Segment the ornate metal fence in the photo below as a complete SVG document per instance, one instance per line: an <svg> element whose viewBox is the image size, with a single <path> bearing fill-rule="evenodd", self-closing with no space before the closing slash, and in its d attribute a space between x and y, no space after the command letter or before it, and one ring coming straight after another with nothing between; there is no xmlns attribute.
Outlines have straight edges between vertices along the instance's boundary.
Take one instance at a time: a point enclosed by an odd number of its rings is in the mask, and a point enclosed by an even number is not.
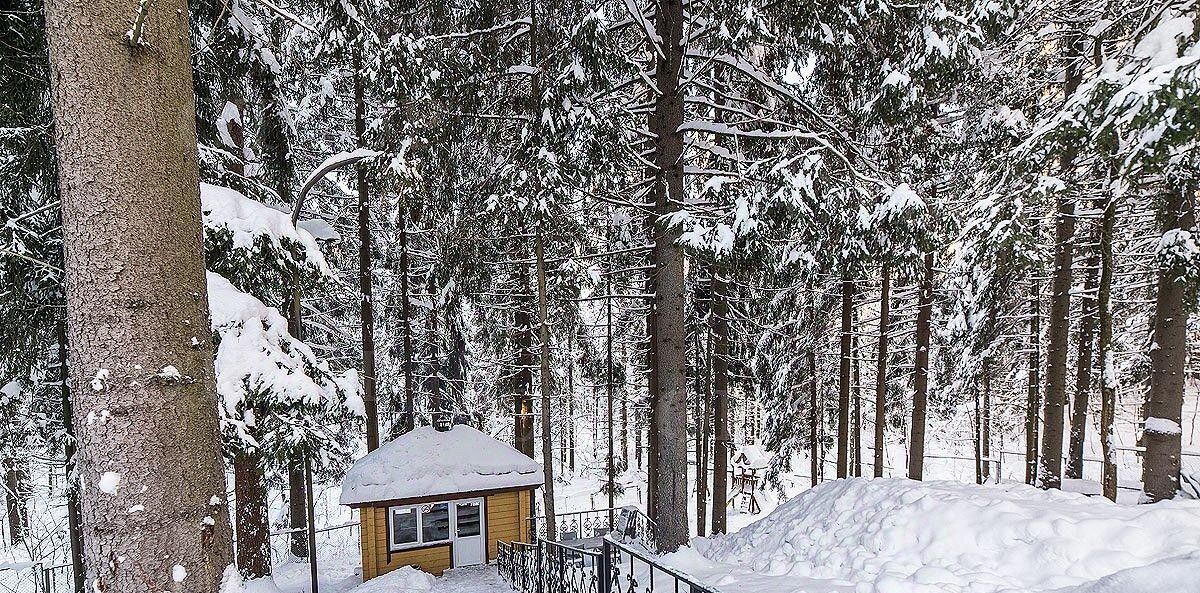
<svg viewBox="0 0 1200 593"><path fill-rule="evenodd" d="M542 592L541 565L541 548L540 543L513 542L509 543L500 542L498 550L498 566L501 576L514 590L529 593L538 593Z"/></svg>
<svg viewBox="0 0 1200 593"><path fill-rule="evenodd" d="M617 508L608 508L566 513L556 513L552 528L544 516L531 517L529 521L530 533L537 538L547 538L547 528L552 529L555 541L569 541L597 537L601 537L611 530L616 518L623 509Z"/></svg>
<svg viewBox="0 0 1200 593"><path fill-rule="evenodd" d="M575 541L580 541L575 526L603 530L603 536L594 548L573 546L566 542L553 542L537 537L535 543L499 543L498 564L500 575L517 593L719 593L715 588L697 583L692 577L662 564L649 550L653 549L653 523L641 511L628 507L615 514L615 522L603 524L588 523L617 510L609 509L570 514L555 522L557 532L576 535Z"/></svg>
<svg viewBox="0 0 1200 593"><path fill-rule="evenodd" d="M638 546L631 546L606 538L602 551L605 558L608 572L607 587L600 593L720 593L716 588L700 584L691 576L663 565L651 554Z"/></svg>
<svg viewBox="0 0 1200 593"><path fill-rule="evenodd" d="M544 584L543 593L601 593L603 589L601 582L605 563L601 551L576 548L563 544L541 540L542 563L541 568Z"/></svg>

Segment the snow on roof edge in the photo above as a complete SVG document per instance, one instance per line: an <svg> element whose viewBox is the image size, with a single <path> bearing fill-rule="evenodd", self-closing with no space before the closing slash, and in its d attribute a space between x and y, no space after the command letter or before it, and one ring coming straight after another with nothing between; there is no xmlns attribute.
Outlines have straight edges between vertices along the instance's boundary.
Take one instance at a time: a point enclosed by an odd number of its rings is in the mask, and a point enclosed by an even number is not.
<svg viewBox="0 0 1200 593"><path fill-rule="evenodd" d="M358 506L374 503L487 491L535 488L544 483L541 465L509 445L468 426L458 425L448 431L440 432L431 427L420 427L386 443L355 462L348 471L342 482L340 501L343 505Z"/></svg>

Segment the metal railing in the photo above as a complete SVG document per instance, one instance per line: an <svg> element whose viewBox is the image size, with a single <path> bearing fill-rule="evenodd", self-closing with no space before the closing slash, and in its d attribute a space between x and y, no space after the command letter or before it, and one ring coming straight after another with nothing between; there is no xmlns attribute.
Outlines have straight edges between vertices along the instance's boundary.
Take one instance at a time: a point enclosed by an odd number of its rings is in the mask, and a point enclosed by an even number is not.
<svg viewBox="0 0 1200 593"><path fill-rule="evenodd" d="M498 567L500 575L517 593L700 593L719 593L716 588L698 583L693 577L664 565L650 552L647 543L652 543L653 522L638 510L627 507L620 510L615 522L602 526L605 531L596 549L573 546L566 543L548 541L535 535L535 543L500 542L498 549ZM584 516L597 513L606 518L614 508L574 514ZM566 518L568 527L573 526L573 518Z"/></svg>
<svg viewBox="0 0 1200 593"><path fill-rule="evenodd" d="M720 593L715 587L699 584L697 580L683 572L662 565L647 551L606 538L602 552L609 578L605 580L608 586L600 593L656 593Z"/></svg>
<svg viewBox="0 0 1200 593"><path fill-rule="evenodd" d="M620 512L621 508L606 508L564 513L556 513L552 529L555 541L569 541L603 536L609 532L615 523L615 519ZM549 525L545 516L535 516L528 519L529 532L533 538L547 538Z"/></svg>
<svg viewBox="0 0 1200 593"><path fill-rule="evenodd" d="M599 539L614 531L620 531L620 539L624 541L634 541L648 549L654 549L654 535L653 522L643 513L635 507L628 507L597 509L556 514L553 528L554 538L547 538L547 519L543 516L531 517L528 521L530 537L535 541L542 539L552 539L558 542L569 542L595 538L598 546Z"/></svg>
<svg viewBox="0 0 1200 593"><path fill-rule="evenodd" d="M318 562L344 558L353 558L359 556L361 523L357 520L348 523L315 529ZM308 531L304 527L273 532L269 534L272 565L278 565L293 560L307 563L306 558L297 558L291 551L291 538L294 533L304 534Z"/></svg>
<svg viewBox="0 0 1200 593"><path fill-rule="evenodd" d="M73 566L69 563L42 567L41 572L41 593L75 593L75 587L73 571Z"/></svg>
<svg viewBox="0 0 1200 593"><path fill-rule="evenodd" d="M498 547L498 566L501 576L514 590L527 593L541 592L541 548L540 543L513 542L509 543L499 542Z"/></svg>
<svg viewBox="0 0 1200 593"><path fill-rule="evenodd" d="M544 582L543 593L601 593L603 587L601 583L604 563L602 550L589 550L543 540L541 554L542 559L541 570Z"/></svg>

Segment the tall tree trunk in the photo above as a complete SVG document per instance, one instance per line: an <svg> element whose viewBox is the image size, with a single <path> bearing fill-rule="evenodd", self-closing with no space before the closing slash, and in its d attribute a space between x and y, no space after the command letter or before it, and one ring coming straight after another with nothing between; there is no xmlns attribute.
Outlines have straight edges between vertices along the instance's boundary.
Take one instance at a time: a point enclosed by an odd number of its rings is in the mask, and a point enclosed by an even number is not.
<svg viewBox="0 0 1200 593"><path fill-rule="evenodd" d="M538 328L540 352L539 359L540 369L542 454L543 460L543 511L547 525L555 525L553 452L552 419L552 387L550 339L548 320L548 306L547 283L543 233L540 224L535 228L535 250L537 271ZM546 537L552 542L556 537L553 529L546 529Z"/></svg>
<svg viewBox="0 0 1200 593"><path fill-rule="evenodd" d="M290 553L297 558L306 558L308 554L307 540L304 531L307 525L307 510L302 457L292 453L288 459L287 475L288 483L288 511L290 535ZM290 335L297 340L303 340L303 326L301 294L297 288L290 293L286 306L288 312L288 327Z"/></svg>
<svg viewBox="0 0 1200 593"><path fill-rule="evenodd" d="M707 533L706 524L706 515L708 511L708 502L709 442L711 435L712 407L711 403L712 375L712 339L711 332L706 332L706 346L703 350L706 354L703 358L705 380L698 395L701 403L699 413L700 423L697 456L697 535L703 536Z"/></svg>
<svg viewBox="0 0 1200 593"><path fill-rule="evenodd" d="M85 593L85 575L83 560L82 525L78 478L76 470L76 442L73 421L73 411L69 386L67 328L65 318L59 320L56 325L57 357L59 368L59 390L63 413L62 419L65 436L64 442L65 476L64 486L68 516L68 534L74 593Z"/></svg>
<svg viewBox="0 0 1200 593"><path fill-rule="evenodd" d="M401 299L403 354L404 391L403 414L397 436L415 428L415 355L413 346L410 289L409 251L407 226L409 217L406 204L402 198L399 207L400 247Z"/></svg>
<svg viewBox="0 0 1200 593"><path fill-rule="evenodd" d="M575 359L573 347L574 334L570 333L568 337L567 344L568 355L567 378L567 410L568 420L565 432L565 441L568 470L572 475L575 471L576 461L575 455L576 443L576 396L574 380L574 367ZM611 409L609 415L610 426L613 421ZM610 454L612 439L610 433Z"/></svg>
<svg viewBox="0 0 1200 593"><path fill-rule="evenodd" d="M1114 268L1112 239L1114 227L1116 203L1111 188L1107 188L1103 209L1099 244L1100 264L1100 275L1097 290L1096 310L1099 327L1097 358L1100 368L1101 413L1099 430L1103 459L1101 483L1104 496L1115 502L1117 495L1117 477L1113 446L1113 427L1115 416L1117 379L1113 362L1113 328L1110 301Z"/></svg>
<svg viewBox="0 0 1200 593"><path fill-rule="evenodd" d="M307 524L307 510L302 457L292 456L288 461L287 473L288 485L288 511L290 535L290 552L293 557L300 559L307 558L308 554L308 549L305 531Z"/></svg>
<svg viewBox="0 0 1200 593"><path fill-rule="evenodd" d="M654 240L655 278L655 326L653 347L655 362L657 388L653 403L653 416L655 456L654 496L655 542L659 552L673 551L686 542L689 534L687 468L687 399L685 291L685 255L678 243L680 229L668 225L666 217L684 205L683 134L679 128L683 124L684 106L680 77L682 68L684 11L681 0L659 0L654 26L661 42L661 53L656 53L655 80L660 94L656 97L651 132L654 137L654 162L656 169L654 188L656 222Z"/></svg>
<svg viewBox="0 0 1200 593"><path fill-rule="evenodd" d="M710 329L712 337L711 368L714 411L713 423L714 431L713 481L711 530L713 534L727 533L728 474L731 444L729 429L729 385L728 366L729 340L727 288L722 269L718 268L713 271L711 279L712 308Z"/></svg>
<svg viewBox="0 0 1200 593"><path fill-rule="evenodd" d="M859 341L857 333L858 317L856 307L853 312L852 327L851 362L852 367L851 414L851 449L852 453L850 474L855 477L862 477L862 442L861 381L859 358Z"/></svg>
<svg viewBox="0 0 1200 593"><path fill-rule="evenodd" d="M821 462L821 446L819 430L823 411L819 409L818 392L818 380L816 372L816 366L815 345L811 345L807 351L809 399L809 438L811 483L814 487L819 484L822 467Z"/></svg>
<svg viewBox="0 0 1200 593"><path fill-rule="evenodd" d="M269 540L270 528L267 515L267 484L261 456L257 451L235 453L232 464L234 475L234 517L236 537L236 563L242 577L247 580L259 578L271 574L271 562Z"/></svg>
<svg viewBox="0 0 1200 593"><path fill-rule="evenodd" d="M373 301L372 236L369 194L367 184L366 165L360 162L356 166L356 181L358 216L359 262L359 296L363 375L363 399L365 414L366 442L368 453L379 446L379 426L377 406ZM365 148L366 119L361 49L356 47L353 53L353 74L355 109L355 139L357 148Z"/></svg>
<svg viewBox="0 0 1200 593"><path fill-rule="evenodd" d="M29 523L28 518L29 479L26 460L9 457L4 462L5 469L4 484L6 503L6 514L8 522L10 544L15 545L22 544L25 540L25 534ZM18 449L24 449L19 444Z"/></svg>
<svg viewBox="0 0 1200 593"><path fill-rule="evenodd" d="M1065 475L1069 479L1083 479L1084 449L1086 434L1087 414L1092 391L1093 346L1096 318L1095 293L1097 288L1099 267L1098 254L1093 251L1088 260L1088 266L1084 289L1084 294L1081 298L1077 348L1075 395L1072 405L1069 451Z"/></svg>
<svg viewBox="0 0 1200 593"><path fill-rule="evenodd" d="M849 447L851 380L852 334L853 302L855 285L848 276L844 275L841 282L841 310L839 388L837 432L837 478L847 478L849 467Z"/></svg>
<svg viewBox="0 0 1200 593"><path fill-rule="evenodd" d="M930 252L925 254L924 263L924 275L918 298L918 313L916 323L916 349L914 367L914 394L911 427L908 475L910 479L919 480L923 479L923 467L928 389L929 359L929 349L931 342L931 322L933 299L934 265L934 253Z"/></svg>
<svg viewBox="0 0 1200 593"><path fill-rule="evenodd" d="M981 454L983 459L982 480L987 483L991 474L991 372L991 361L990 357L984 360L982 383L982 411L980 421Z"/></svg>
<svg viewBox="0 0 1200 593"><path fill-rule="evenodd" d="M1179 488L1182 426L1182 408L1186 375L1188 315L1188 288L1181 277L1186 271L1166 267L1159 263L1154 318L1154 331L1149 354L1151 364L1150 387L1146 395L1143 442L1146 449L1143 464L1144 500L1151 502L1174 498ZM1194 206L1194 187L1169 187L1162 218L1164 236L1174 231L1192 231L1196 225Z"/></svg>
<svg viewBox="0 0 1200 593"><path fill-rule="evenodd" d="M883 478L884 472L886 441L885 431L887 419L886 414L888 378L887 380L888 333L890 329L890 262L885 260L881 269L881 289L879 307L879 336L877 349L874 439L873 476Z"/></svg>
<svg viewBox="0 0 1200 593"><path fill-rule="evenodd" d="M1075 203L1073 191L1063 191L1058 196L1055 230L1054 261L1047 338L1046 379L1043 416L1044 424L1040 457L1038 485L1043 488L1061 488L1064 433L1064 411L1067 399L1067 366L1070 323L1070 293L1073 281L1073 254L1075 227ZM1064 53L1067 60L1065 75L1064 96L1069 98L1079 85L1081 76L1079 45L1080 36L1072 33L1066 40L1067 46ZM1072 178L1076 149L1068 147L1060 157L1060 169L1065 178Z"/></svg>
<svg viewBox="0 0 1200 593"><path fill-rule="evenodd" d="M1035 277L1030 283L1029 347L1027 369L1027 394L1025 428L1025 483L1033 484L1037 475L1038 459L1040 392L1040 345L1041 341L1040 320L1040 299L1038 282Z"/></svg>
<svg viewBox="0 0 1200 593"><path fill-rule="evenodd" d="M443 398L441 380L442 360L439 322L438 299L439 290L432 275L428 278L427 291L431 296L431 306L426 321L427 340L430 348L429 371L427 387L427 406L430 424L437 426L447 409ZM532 425L532 389L530 394L530 421ZM529 439L533 441L532 426Z"/></svg>
<svg viewBox="0 0 1200 593"><path fill-rule="evenodd" d="M611 509L615 507L616 474L613 431L612 427L614 402L614 370L613 333L612 272L606 260L605 289L605 303L606 325L605 341L606 357L606 382L605 386L607 422L607 438L606 481L605 488L607 496L607 507ZM606 228L607 243L611 245L611 224Z"/></svg>
<svg viewBox="0 0 1200 593"><path fill-rule="evenodd" d="M98 591L128 593L216 591L232 555L220 445L202 241L188 12L184 0L163 0L154 6L140 33L127 43L131 5L121 0L51 1L46 3L65 252L70 377L73 406L86 418L107 410L110 420L97 424L75 418L86 562L89 584ZM145 512L128 512L139 504Z"/></svg>
<svg viewBox="0 0 1200 593"><path fill-rule="evenodd" d="M653 521L658 507L654 504L657 479L657 429L654 416L658 391L658 376L655 347L656 317L656 300L652 297L647 310L646 321L647 348L645 353L647 370L646 383L646 400L647 412L645 421L647 488L647 514ZM651 272L647 274L645 294L655 295L655 284L657 252L651 250L649 260ZM650 241L656 236L654 217L648 216L646 224ZM639 455L639 468L642 460ZM642 449L638 446L639 454Z"/></svg>
<svg viewBox="0 0 1200 593"><path fill-rule="evenodd" d="M533 325L528 306L529 299L528 289L529 283L527 273L523 267L518 275L521 294L514 315L517 354L516 359L514 406L515 421L514 436L514 446L530 458L534 458L533 395L533 343Z"/></svg>

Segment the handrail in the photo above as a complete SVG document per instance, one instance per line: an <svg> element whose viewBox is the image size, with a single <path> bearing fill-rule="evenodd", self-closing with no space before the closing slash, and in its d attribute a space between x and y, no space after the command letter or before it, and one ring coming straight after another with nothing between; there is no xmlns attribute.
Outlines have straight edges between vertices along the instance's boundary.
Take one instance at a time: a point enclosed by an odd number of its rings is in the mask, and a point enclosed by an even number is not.
<svg viewBox="0 0 1200 593"><path fill-rule="evenodd" d="M713 586L699 584L695 578L680 570L662 564L651 554L645 554L612 538L605 537L604 554L612 562L611 575L611 588L607 591L640 591L634 561L637 560L646 565L647 569L648 582L644 584L644 590L650 592L655 591L655 570L671 578L673 586L670 590L681 593L722 593ZM624 583L621 582L620 567L622 563L620 557L623 552L630 557L629 570ZM681 589L679 585L687 585L687 589Z"/></svg>
<svg viewBox="0 0 1200 593"><path fill-rule="evenodd" d="M654 523L641 510L631 507L620 508L621 520L615 524L609 524L597 550L562 542L548 541L534 533L534 543L500 542L498 546L498 569L503 579L518 593L651 593L656 590L678 593L720 593L716 588L698 583L695 578L679 570L661 564L652 552ZM601 509L570 514L609 513L618 509Z"/></svg>

